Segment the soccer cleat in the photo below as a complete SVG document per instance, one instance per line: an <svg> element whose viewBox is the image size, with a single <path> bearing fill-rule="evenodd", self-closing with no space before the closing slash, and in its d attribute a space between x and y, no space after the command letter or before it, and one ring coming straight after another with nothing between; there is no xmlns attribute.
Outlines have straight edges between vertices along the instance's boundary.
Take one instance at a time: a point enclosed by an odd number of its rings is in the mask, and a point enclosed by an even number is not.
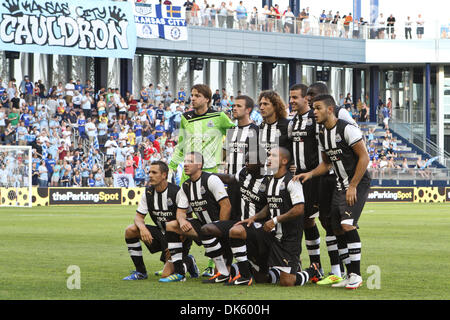
<svg viewBox="0 0 450 320"><path fill-rule="evenodd" d="M313 270L314 274L310 279L312 283L316 283L322 279L323 278L323 274L321 270L321 268L319 268L319 264L314 262L311 264L309 268Z"/></svg>
<svg viewBox="0 0 450 320"><path fill-rule="evenodd" d="M318 285L328 285L338 283L342 281L344 279L340 277L332 274L327 277L321 280L316 283Z"/></svg>
<svg viewBox="0 0 450 320"><path fill-rule="evenodd" d="M148 278L147 274L142 273L137 271L132 271L131 275L130 275L126 277L122 279L124 280L144 280Z"/></svg>
<svg viewBox="0 0 450 320"><path fill-rule="evenodd" d="M215 268L207 266L209 267L206 267L203 273L202 272L202 277L210 277L214 276L214 269Z"/></svg>
<svg viewBox="0 0 450 320"><path fill-rule="evenodd" d="M224 284L229 286L238 285L243 285L250 286L252 285L254 281L252 277L246 278L243 277L239 274L230 281Z"/></svg>
<svg viewBox="0 0 450 320"><path fill-rule="evenodd" d="M192 279L193 278L198 278L200 273L200 272L196 263L195 257L189 254L188 257L192 260L192 264L187 271L188 271Z"/></svg>
<svg viewBox="0 0 450 320"><path fill-rule="evenodd" d="M349 279L348 275L343 275L342 280L343 278L343 280L337 283L333 284L332 283L332 287L337 288L344 287L348 284L349 280Z"/></svg>
<svg viewBox="0 0 450 320"><path fill-rule="evenodd" d="M217 272L216 274L208 279L201 281L204 283L223 283L230 279L229 278L229 275L226 276L221 274L222 273Z"/></svg>
<svg viewBox="0 0 450 320"><path fill-rule="evenodd" d="M176 273L164 278L159 279L159 282L181 282L186 280L186 277L183 275Z"/></svg>
<svg viewBox="0 0 450 320"><path fill-rule="evenodd" d="M351 273L347 284L345 287L347 289L351 289L353 290L358 288L362 285L363 281L361 276L354 273Z"/></svg>

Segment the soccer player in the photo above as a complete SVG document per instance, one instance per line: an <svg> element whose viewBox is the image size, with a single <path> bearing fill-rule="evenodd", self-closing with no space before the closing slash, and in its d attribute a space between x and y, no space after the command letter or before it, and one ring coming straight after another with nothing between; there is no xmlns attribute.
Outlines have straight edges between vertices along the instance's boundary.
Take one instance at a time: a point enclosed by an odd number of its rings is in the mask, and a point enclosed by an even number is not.
<svg viewBox="0 0 450 320"><path fill-rule="evenodd" d="M175 220L177 212L185 213L189 205L183 193L178 186L167 182L168 168L167 164L161 161L156 161L151 163L149 174L150 182L150 186L145 188L145 192L141 198L136 213L134 223L126 228L125 233L125 238L130 256L136 268L131 274L122 280L142 280L148 278L147 273L143 258L140 240L143 241L151 253L161 252L161 261L166 264L162 274L163 278L169 276L173 270L173 265L168 262L170 256L169 254L167 242L165 238L167 222ZM199 274L194 257L188 254L192 241L186 239L182 244L182 257L187 266L192 277L198 277ZM145 218L148 213L156 226L145 224Z"/></svg>
<svg viewBox="0 0 450 320"><path fill-rule="evenodd" d="M294 160L292 173L297 174L307 172L317 167L319 160L319 152L317 135L318 129L313 112L308 103L307 94L308 87L303 84L295 84L290 89L290 103L295 114L288 126L288 136L292 143L293 156ZM311 263L316 262L321 269L320 256L320 234L314 219L319 216L318 207L319 183L319 176L304 183L303 190L305 201L304 226L305 241L309 257ZM336 249L337 266L339 267L338 253ZM317 278L311 281L318 282Z"/></svg>
<svg viewBox="0 0 450 320"><path fill-rule="evenodd" d="M298 175L293 179L305 182L311 179L328 173L331 164L336 175L336 188L333 193L330 216L332 228L337 238L341 261L345 261L348 275L341 281L332 285L334 287L344 287L348 289L356 289L362 285L362 279L360 271L361 241L357 229L357 224L363 209L370 187L370 177L367 169L369 158L361 131L355 126L346 121L337 118L335 113L336 103L331 95L319 95L312 100L315 118L317 122L323 125L319 133L319 144L322 154L322 162L312 171Z"/></svg>
<svg viewBox="0 0 450 320"><path fill-rule="evenodd" d="M183 162L186 154L193 151L201 153L204 157L204 165L203 170L209 172L217 172L218 168L222 161L222 142L227 130L234 127L235 125L224 112L218 112L211 109L212 95L211 89L207 85L201 84L195 84L191 90L191 101L193 110L185 113L181 116L178 144L176 145L169 167L172 171L169 175L169 180L177 169L179 164ZM214 264L210 260L203 275L210 276L213 274ZM183 170L180 184L189 178Z"/></svg>
<svg viewBox="0 0 450 320"><path fill-rule="evenodd" d="M226 139L224 145L226 165L226 170L227 174L234 176L245 166L245 156L253 149L257 150L258 144L258 126L251 121L250 116L255 105L253 99L245 95L240 95L236 97L235 102L232 107L232 113L233 119L237 120L237 126L227 131ZM233 183L227 186L227 190L232 207L240 210L239 188L237 184ZM252 154L257 155L254 151Z"/></svg>
<svg viewBox="0 0 450 320"><path fill-rule="evenodd" d="M260 266L265 264L263 260L267 261L266 269L273 268L278 271L276 276L279 280L280 285L285 286L304 285L313 277L322 278L317 262L313 263L310 267L301 272L300 258L304 207L304 200L302 186L299 182L292 180L292 175L288 170L288 166L291 160L290 152L284 147L274 147L270 152L268 160L268 167L274 172L273 176L267 178L265 186L268 204L257 214L237 223L230 231L230 238L235 239L247 240L248 246L253 245L257 252L256 256L266 256L268 259L260 259ZM265 221L262 228L249 229L257 221ZM247 248L243 245L234 252L244 254Z"/></svg>
<svg viewBox="0 0 450 320"><path fill-rule="evenodd" d="M336 237L331 227L330 216L332 196L336 185L336 176L332 168L328 174L321 176L319 183L319 219L323 227L326 231L326 243L330 260L331 268L331 275L318 283L319 285L336 283L342 280L341 276L344 271L343 263L346 263L340 260L340 255ZM310 257L315 261L320 261L320 235L317 229L314 218L309 218L305 223L305 230L310 230L305 234L307 250L310 250ZM312 109L312 99L318 95L324 94L328 94L328 89L325 83L317 82L309 86L306 97L310 108ZM336 117L357 126L356 123L344 107L335 106L334 111ZM321 162L321 152L319 152L319 162ZM319 123L319 128L324 126Z"/></svg>
<svg viewBox="0 0 450 320"><path fill-rule="evenodd" d="M232 251L237 261L237 265L239 272L231 276L226 284L231 285L251 285L253 281L246 263L246 256L241 254L243 245L245 245L245 241L237 239L229 239L229 232L236 222L247 219L263 209L267 202L265 194L266 188L265 181L265 177L262 173L262 166L258 160L257 155L257 150L251 153L247 153L246 158L245 165L240 171L235 174L216 174L228 187L233 186L239 191L239 202L238 206L232 207L232 211L230 216L230 220L224 221L219 221L202 226L202 232L223 239L229 243Z"/></svg>
<svg viewBox="0 0 450 320"><path fill-rule="evenodd" d="M235 125L224 112L220 112L214 111L211 107L212 94L210 89L207 85L201 84L197 84L192 87L191 94L191 101L193 110L185 113L181 116L181 119L178 143L175 148L169 167L172 171L176 171L179 164L184 161L186 155L195 150L204 156L204 165L203 170L209 172L217 172L218 168L222 161L222 142L223 138L226 134L227 129L233 128ZM182 183L188 179L187 175L183 171Z"/></svg>
<svg viewBox="0 0 450 320"><path fill-rule="evenodd" d="M185 156L185 171L189 178L182 185L182 190L197 218L187 218L186 212L178 211L176 221L171 221L166 225L167 229L166 235L169 249L176 273L168 277L160 279L161 282L185 281L181 257L182 244L180 239L180 235L195 239L200 240L205 248L205 255L214 260L218 272L210 278L202 282L209 283L218 283L227 281L229 277L229 271L226 265L223 255L223 251L227 248L227 244L222 243L218 238L206 235L201 230L202 226L208 223L220 220L229 220L230 216L231 207L228 196L223 183L218 177L210 173L202 171L203 163L203 156L197 152L191 152Z"/></svg>
<svg viewBox="0 0 450 320"><path fill-rule="evenodd" d="M232 107L232 113L233 119L237 120L237 126L227 131L226 142L224 146L226 152L227 174L234 175L240 171L245 166L245 155L249 152L252 147L256 149L257 145L258 126L254 124L250 118L250 114L251 114L255 105L253 99L245 95L236 96L235 102Z"/></svg>
<svg viewBox="0 0 450 320"><path fill-rule="evenodd" d="M288 125L286 105L278 93L272 90L266 90L261 92L258 98L258 103L263 121L260 126L259 133L259 140L261 148L261 155L265 154L266 157L262 158L262 161L265 161L269 154L271 149L275 147L283 147L291 151L291 145L287 133Z"/></svg>

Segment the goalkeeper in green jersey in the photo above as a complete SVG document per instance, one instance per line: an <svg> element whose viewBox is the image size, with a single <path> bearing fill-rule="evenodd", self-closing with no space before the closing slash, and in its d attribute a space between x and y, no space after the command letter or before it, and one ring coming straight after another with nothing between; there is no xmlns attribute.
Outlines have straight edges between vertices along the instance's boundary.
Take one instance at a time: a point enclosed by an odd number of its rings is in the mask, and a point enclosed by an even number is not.
<svg viewBox="0 0 450 320"><path fill-rule="evenodd" d="M178 143L174 151L169 167L172 171L176 171L179 164L183 162L186 154L195 151L201 153L204 159L204 165L203 170L209 172L217 172L223 158L222 149L223 139L228 129L233 128L235 125L224 112L217 112L210 108L212 100L212 92L208 85L200 84L195 84L191 90L191 101L193 110L184 113L181 117L181 121L178 139ZM181 179L181 184L189 178L183 171L183 175Z"/></svg>

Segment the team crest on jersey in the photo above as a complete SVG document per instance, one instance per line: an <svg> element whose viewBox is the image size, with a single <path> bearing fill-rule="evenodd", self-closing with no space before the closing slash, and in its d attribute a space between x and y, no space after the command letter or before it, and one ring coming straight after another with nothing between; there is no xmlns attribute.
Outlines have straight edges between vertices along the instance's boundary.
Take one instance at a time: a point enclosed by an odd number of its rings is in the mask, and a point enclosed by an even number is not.
<svg viewBox="0 0 450 320"><path fill-rule="evenodd" d="M341 142L342 140L341 136L339 135L341 134L336 134L336 139L335 137L336 142Z"/></svg>
<svg viewBox="0 0 450 320"><path fill-rule="evenodd" d="M211 128L214 127L214 124L212 120L210 120L207 124L207 126Z"/></svg>
<svg viewBox="0 0 450 320"><path fill-rule="evenodd" d="M202 186L201 185L200 191L203 196L206 192L205 188Z"/></svg>
<svg viewBox="0 0 450 320"><path fill-rule="evenodd" d="M306 121L306 126L309 126L313 124L312 118L308 118L307 123Z"/></svg>
<svg viewBox="0 0 450 320"><path fill-rule="evenodd" d="M283 181L280 185L280 190L284 190L285 188L285 184Z"/></svg>
<svg viewBox="0 0 450 320"><path fill-rule="evenodd" d="M259 188L260 192L265 192L266 190L266 185L265 184L261 184Z"/></svg>
<svg viewBox="0 0 450 320"><path fill-rule="evenodd" d="M150 195L152 195L152 190L150 189L146 191L148 192L147 193Z"/></svg>
<svg viewBox="0 0 450 320"><path fill-rule="evenodd" d="M173 204L173 202L171 198L168 198L167 201L168 206L172 206Z"/></svg>
<svg viewBox="0 0 450 320"><path fill-rule="evenodd" d="M279 129L276 130L276 135L275 133L276 137L280 137L281 135L281 133Z"/></svg>

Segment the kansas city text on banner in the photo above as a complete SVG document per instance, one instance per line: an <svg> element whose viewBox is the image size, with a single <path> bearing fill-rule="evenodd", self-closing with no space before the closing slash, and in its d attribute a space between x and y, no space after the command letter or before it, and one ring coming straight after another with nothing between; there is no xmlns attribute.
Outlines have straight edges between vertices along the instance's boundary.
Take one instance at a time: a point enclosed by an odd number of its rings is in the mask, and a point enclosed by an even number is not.
<svg viewBox="0 0 450 320"><path fill-rule="evenodd" d="M0 6L0 45L3 50L70 55L100 57L133 58L136 48L136 29L134 21L132 5L127 2L72 0L3 0Z"/></svg>
<svg viewBox="0 0 450 320"><path fill-rule="evenodd" d="M158 0L152 0L145 3L136 3L134 11L135 15L136 30L138 38L161 38L174 41L187 40L187 29L185 17L185 10L181 3L178 5L160 5Z"/></svg>

